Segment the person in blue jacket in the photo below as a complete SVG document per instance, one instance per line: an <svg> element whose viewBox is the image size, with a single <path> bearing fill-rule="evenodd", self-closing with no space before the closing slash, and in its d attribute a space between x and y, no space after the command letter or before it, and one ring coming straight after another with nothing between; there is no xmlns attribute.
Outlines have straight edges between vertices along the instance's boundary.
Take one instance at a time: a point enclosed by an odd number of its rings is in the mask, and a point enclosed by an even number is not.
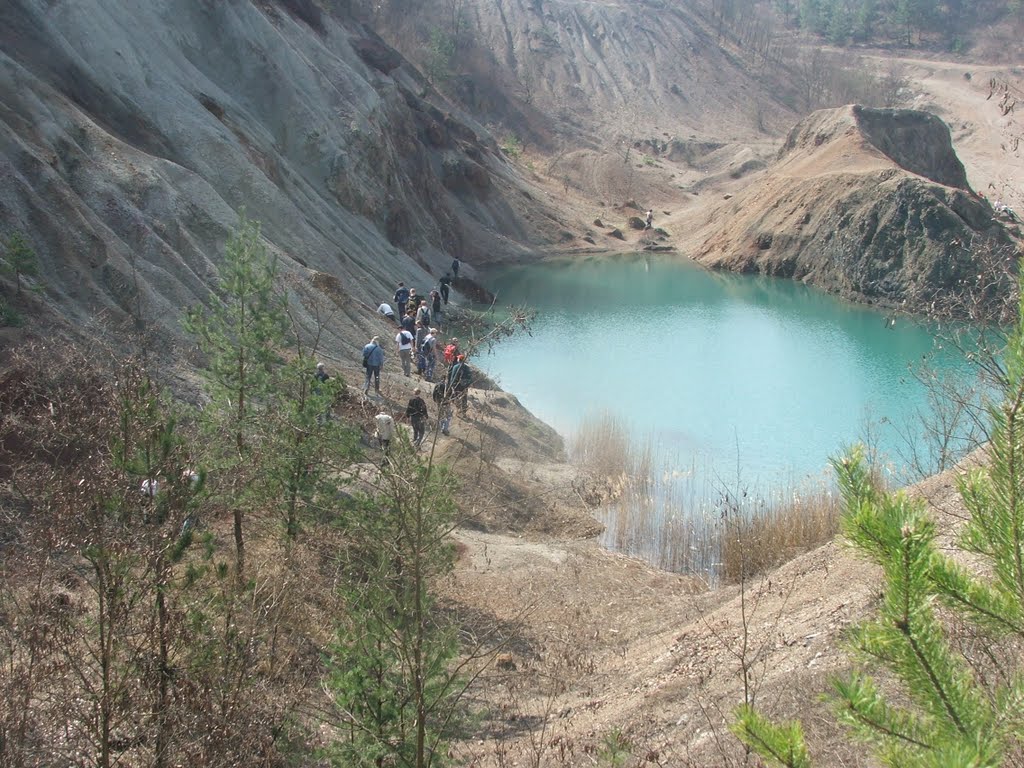
<svg viewBox="0 0 1024 768"><path fill-rule="evenodd" d="M380 374L384 359L384 351L382 346L380 345L378 336L374 336L368 344L363 349L363 365L366 371L365 378L364 393L368 393L369 388L372 376L374 382L376 394L380 394Z"/></svg>

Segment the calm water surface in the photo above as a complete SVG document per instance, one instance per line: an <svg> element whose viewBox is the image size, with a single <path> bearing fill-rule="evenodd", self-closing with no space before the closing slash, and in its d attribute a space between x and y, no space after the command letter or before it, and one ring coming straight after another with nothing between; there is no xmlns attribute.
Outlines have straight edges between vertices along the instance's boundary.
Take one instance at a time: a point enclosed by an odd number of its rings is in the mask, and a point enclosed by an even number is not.
<svg viewBox="0 0 1024 768"><path fill-rule="evenodd" d="M905 451L893 425L914 424L916 412L925 407L925 390L909 372L929 354L935 367L970 374L955 350L936 348L933 330L900 315L892 328L881 313L838 300L794 282L708 272L691 264L640 257L628 260L597 260L504 268L484 278L499 295L499 305L526 305L538 311L531 335L516 335L476 362L539 417L571 440L585 418L607 410L626 422L637 440L652 439L661 462L684 469L698 467L716 482L747 488L794 487L823 473L829 457L862 437L869 423L884 453L894 464Z"/></svg>

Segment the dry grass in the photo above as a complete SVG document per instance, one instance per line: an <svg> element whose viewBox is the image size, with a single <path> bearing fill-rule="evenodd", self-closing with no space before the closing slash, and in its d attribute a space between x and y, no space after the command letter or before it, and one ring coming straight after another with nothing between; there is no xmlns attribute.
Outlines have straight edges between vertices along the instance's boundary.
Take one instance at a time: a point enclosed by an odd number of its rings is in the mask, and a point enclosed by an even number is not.
<svg viewBox="0 0 1024 768"><path fill-rule="evenodd" d="M775 494L771 500L748 494L720 493L706 480L714 474L694 464L683 470L667 467L656 472L652 441L648 439L638 445L622 422L608 412L586 418L573 444L573 459L600 484L605 505L600 518L606 527L600 541L607 548L642 559L667 571L699 575L709 583L731 582L762 573L832 539L838 529L839 503L824 481L816 487L791 487Z"/></svg>
<svg viewBox="0 0 1024 768"><path fill-rule="evenodd" d="M839 500L828 488L822 487L808 493L788 492L779 501L771 504L758 501L750 511L737 510L738 514L724 520L720 530L720 558L718 575L725 582L733 583L767 571L831 540L838 531L840 512Z"/></svg>
<svg viewBox="0 0 1024 768"><path fill-rule="evenodd" d="M597 477L614 479L631 474L632 456L631 440L624 424L611 413L603 412L584 420L572 444L573 459Z"/></svg>

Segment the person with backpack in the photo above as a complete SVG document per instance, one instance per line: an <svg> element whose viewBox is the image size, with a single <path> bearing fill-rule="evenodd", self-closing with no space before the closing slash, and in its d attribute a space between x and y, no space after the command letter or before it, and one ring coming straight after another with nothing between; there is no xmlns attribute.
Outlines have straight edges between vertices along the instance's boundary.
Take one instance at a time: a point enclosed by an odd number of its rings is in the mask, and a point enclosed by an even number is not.
<svg viewBox="0 0 1024 768"><path fill-rule="evenodd" d="M421 389L417 387L413 392L413 396L409 401L405 414L409 418L413 431L413 443L416 448L420 447L424 438L428 416L428 411L427 406L421 395Z"/></svg>
<svg viewBox="0 0 1024 768"><path fill-rule="evenodd" d="M374 380L375 390L378 395L380 394L380 374L384 359L384 349L379 345L379 336L374 336L368 344L364 346L362 351L363 363L365 370L365 378L364 393L368 394L371 378Z"/></svg>
<svg viewBox="0 0 1024 768"><path fill-rule="evenodd" d="M473 380L473 374L466 361L465 355L461 354L457 356L455 364L450 367L447 376L447 384L451 400L458 400L459 411L464 417L468 410L468 392Z"/></svg>
<svg viewBox="0 0 1024 768"><path fill-rule="evenodd" d="M421 299L415 315L415 321L422 322L426 325L431 325L430 310L426 299Z"/></svg>
<svg viewBox="0 0 1024 768"><path fill-rule="evenodd" d="M424 370L424 376L428 382L433 382L436 364L436 354L437 336L438 330L435 328L429 328L428 332L419 348L419 358L422 363Z"/></svg>
<svg viewBox="0 0 1024 768"><path fill-rule="evenodd" d="M405 287L404 282L399 282L393 298L395 303L397 306L397 314L399 318L405 317L407 303L411 292Z"/></svg>
<svg viewBox="0 0 1024 768"><path fill-rule="evenodd" d="M406 313L401 319L400 326L411 334L415 334L416 321L415 316L415 308L409 308Z"/></svg>
<svg viewBox="0 0 1024 768"><path fill-rule="evenodd" d="M398 346L398 352L404 377L411 376L411 365L414 336L403 327L394 338Z"/></svg>
<svg viewBox="0 0 1024 768"><path fill-rule="evenodd" d="M457 337L452 337L444 348L443 353L444 362L448 367L455 363L457 358L460 353Z"/></svg>
<svg viewBox="0 0 1024 768"><path fill-rule="evenodd" d="M324 362L317 362L314 376L314 382L312 386L312 395L320 395L323 391L323 385L332 378L326 371ZM318 424L322 424L331 418L331 407L329 404L324 414L318 416Z"/></svg>
<svg viewBox="0 0 1024 768"><path fill-rule="evenodd" d="M414 351L416 356L417 372L420 376L423 376L426 368L425 359L421 351L421 349L429 332L428 328L417 322L414 337Z"/></svg>

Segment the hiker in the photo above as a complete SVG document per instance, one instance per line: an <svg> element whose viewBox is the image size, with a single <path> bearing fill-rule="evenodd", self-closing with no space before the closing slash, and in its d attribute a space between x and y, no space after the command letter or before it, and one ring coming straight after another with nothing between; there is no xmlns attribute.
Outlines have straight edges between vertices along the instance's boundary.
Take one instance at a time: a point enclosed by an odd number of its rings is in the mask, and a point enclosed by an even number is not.
<svg viewBox="0 0 1024 768"><path fill-rule="evenodd" d="M385 302L382 302L377 309L378 313L393 321L396 320L394 312L391 306Z"/></svg>
<svg viewBox="0 0 1024 768"><path fill-rule="evenodd" d="M388 455L389 447L395 431L395 423L393 417L387 413L385 408L382 406L381 411L375 417L376 430L375 434L379 442L381 449L386 457Z"/></svg>
<svg viewBox="0 0 1024 768"><path fill-rule="evenodd" d="M439 287L442 299L444 304L447 305L449 300L449 293L452 280L450 273L446 273L439 281Z"/></svg>
<svg viewBox="0 0 1024 768"><path fill-rule="evenodd" d="M447 382L451 400L458 400L460 414L465 416L468 410L468 390L472 383L473 377L472 372L466 362L466 356L460 353L457 357L455 364L450 367L447 377Z"/></svg>
<svg viewBox="0 0 1024 768"><path fill-rule="evenodd" d="M456 362L456 360L460 353L458 343L459 341L457 337L452 337L444 348L443 353L444 364L450 366Z"/></svg>
<svg viewBox="0 0 1024 768"><path fill-rule="evenodd" d="M417 368L417 373L422 376L426 369L425 359L421 351L424 342L429 332L428 328L423 323L417 323L414 339L414 350L416 354Z"/></svg>
<svg viewBox="0 0 1024 768"><path fill-rule="evenodd" d="M384 349L379 345L379 336L374 336L368 344L364 346L362 353L363 357L363 366L366 370L365 377L364 394L368 392L372 376L374 380L376 394L380 394L380 374L384 359Z"/></svg>
<svg viewBox="0 0 1024 768"><path fill-rule="evenodd" d="M431 325L430 311L426 299L421 299L414 319L427 325Z"/></svg>
<svg viewBox="0 0 1024 768"><path fill-rule="evenodd" d="M418 347L419 352L419 356L422 361L425 373L425 377L428 382L433 382L436 363L436 347L437 341L436 337L438 332L437 328L429 328L428 332L424 339L422 344Z"/></svg>
<svg viewBox="0 0 1024 768"><path fill-rule="evenodd" d="M411 288L409 297L406 305L407 311L411 310L415 311L418 307L421 299L421 297L417 295L417 292L415 288Z"/></svg>
<svg viewBox="0 0 1024 768"><path fill-rule="evenodd" d="M400 325L405 330L415 335L415 326L416 322L415 317L415 310L412 308L408 308L406 314L401 319Z"/></svg>
<svg viewBox="0 0 1024 768"><path fill-rule="evenodd" d="M396 336L395 340L398 346L398 352L404 377L411 376L411 364L414 336L403 327Z"/></svg>
<svg viewBox="0 0 1024 768"><path fill-rule="evenodd" d="M322 384L330 379L330 377L327 373L323 362L317 362L314 377L317 382ZM314 384L314 391L318 392L319 388Z"/></svg>
<svg viewBox="0 0 1024 768"><path fill-rule="evenodd" d="M450 426L453 416L453 411L448 391L447 382L439 382L433 388L432 398L438 406L438 421L442 434L449 435Z"/></svg>
<svg viewBox="0 0 1024 768"><path fill-rule="evenodd" d="M646 222L645 229L651 229L653 222L653 210L649 209L646 213Z"/></svg>
<svg viewBox="0 0 1024 768"><path fill-rule="evenodd" d="M442 304L441 295L437 289L431 291L430 295L431 301L431 314L432 322L439 327L441 327L442 321Z"/></svg>
<svg viewBox="0 0 1024 768"><path fill-rule="evenodd" d="M452 262L451 267L451 272L455 280L457 280L459 275L459 271L461 266L461 262L459 258L455 257Z"/></svg>
<svg viewBox="0 0 1024 768"><path fill-rule="evenodd" d="M409 401L405 414L409 418L413 431L413 443L415 447L419 448L424 438L426 425L428 414L427 406L421 395L421 389L417 387L413 391L413 396Z"/></svg>
<svg viewBox="0 0 1024 768"><path fill-rule="evenodd" d="M406 310L406 306L411 292L405 287L404 282L399 282L393 298L397 306L397 313L399 317L404 317Z"/></svg>

